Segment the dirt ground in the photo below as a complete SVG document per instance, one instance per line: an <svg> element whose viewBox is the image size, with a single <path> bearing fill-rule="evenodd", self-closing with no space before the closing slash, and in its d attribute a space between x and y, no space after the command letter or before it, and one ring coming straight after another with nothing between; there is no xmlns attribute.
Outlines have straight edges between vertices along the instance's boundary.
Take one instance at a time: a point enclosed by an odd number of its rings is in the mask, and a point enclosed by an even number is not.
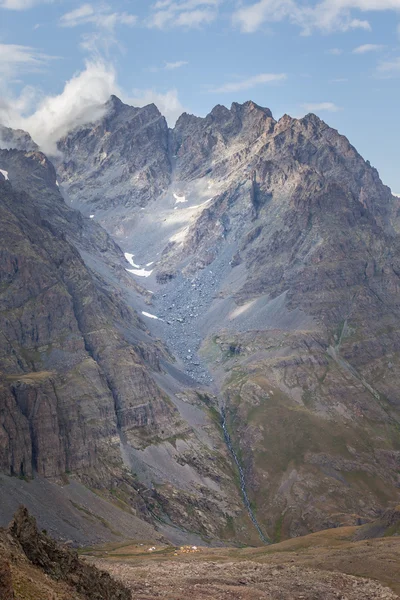
<svg viewBox="0 0 400 600"><path fill-rule="evenodd" d="M92 552L87 558L125 583L133 592L132 597L136 600L150 600L162 598L168 600L332 600L390 600L400 598L400 538L392 537L355 542L351 541L356 528L344 528L326 531L263 548L245 549L216 549L200 548L192 552L160 546L149 552L149 548L132 545L115 548L110 547Z"/></svg>

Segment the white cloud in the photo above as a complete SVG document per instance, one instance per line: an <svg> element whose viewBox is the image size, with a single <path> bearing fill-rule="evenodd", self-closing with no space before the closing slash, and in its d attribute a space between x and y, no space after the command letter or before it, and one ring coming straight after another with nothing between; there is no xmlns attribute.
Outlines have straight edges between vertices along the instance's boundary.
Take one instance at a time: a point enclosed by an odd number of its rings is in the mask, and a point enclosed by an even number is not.
<svg viewBox="0 0 400 600"><path fill-rule="evenodd" d="M189 64L188 63L187 61L177 61L175 62L166 62L165 65L165 70L173 70L178 69Z"/></svg>
<svg viewBox="0 0 400 600"><path fill-rule="evenodd" d="M19 72L36 71L41 69L52 59L56 58L47 55L31 47L27 46L12 44L0 44L0 73L4 75L14 75Z"/></svg>
<svg viewBox="0 0 400 600"><path fill-rule="evenodd" d="M78 8L66 13L60 17L60 25L67 27L73 27L86 21L86 19L90 18L94 15L94 11L93 7L89 4L84 4Z"/></svg>
<svg viewBox="0 0 400 600"><path fill-rule="evenodd" d="M112 94L117 95L125 102L138 106L155 103L172 126L185 109L179 99L177 90L173 89L160 93L153 90L134 90L131 98L119 88L114 67L109 63L102 60L87 61L85 68L68 80L60 94L45 96L37 89L27 85L18 96L12 95L7 88L8 73L0 81L0 123L13 128L19 128L29 132L32 137L44 152L50 155L57 154L57 141L77 126L93 122L104 116L106 109L105 104ZM9 61L14 59L14 66L21 63L24 68L38 68L46 59L28 47L9 47L0 45L0 71L3 57Z"/></svg>
<svg viewBox="0 0 400 600"><path fill-rule="evenodd" d="M371 52L376 52L381 50L385 48L385 46L384 45L372 44L365 44L354 48L353 53L356 54L363 54Z"/></svg>
<svg viewBox="0 0 400 600"><path fill-rule="evenodd" d="M79 7L61 16L59 20L59 26L66 28L71 28L86 25L90 25L94 27L94 31L90 32L86 32L82 34L80 47L93 56L107 55L111 46L119 44L115 31L116 27L120 25L133 26L137 21L137 16L124 12L112 12L111 8L108 4L104 4L94 7L89 3L85 3Z"/></svg>
<svg viewBox="0 0 400 600"><path fill-rule="evenodd" d="M56 154L56 142L69 131L79 125L97 120L104 115L105 110L104 105L112 93L118 91L114 69L103 62L88 62L85 70L75 75L66 83L63 91L58 95L45 97L38 101L34 90L25 89L19 97L4 99L0 106L0 121L8 126L27 130L45 153ZM32 104L36 105L32 112Z"/></svg>
<svg viewBox="0 0 400 600"><path fill-rule="evenodd" d="M178 118L185 110L178 97L178 93L176 89L169 90L165 93L160 93L150 89L135 89L132 93L133 95L128 97L124 96L124 101L135 106L144 106L153 103L157 106L160 111L166 118L170 126L173 126Z"/></svg>
<svg viewBox="0 0 400 600"><path fill-rule="evenodd" d="M400 75L400 56L391 60L381 62L377 68L378 75L385 77L391 77L395 76Z"/></svg>
<svg viewBox="0 0 400 600"><path fill-rule="evenodd" d="M107 29L113 31L117 24L128 25L130 26L136 23L137 19L135 15L129 14L125 12L121 13L117 12L111 12L111 8L107 5L103 5L95 9L91 4L83 4L80 7L62 15L59 22L62 27L74 27L86 24L92 24L97 27Z"/></svg>
<svg viewBox="0 0 400 600"><path fill-rule="evenodd" d="M51 0L0 0L0 8L11 10L19 11L26 10L38 4L42 3L51 2Z"/></svg>
<svg viewBox="0 0 400 600"><path fill-rule="evenodd" d="M172 0L160 0L152 7L153 11L147 21L148 27L162 29L175 27L196 28L214 21L217 16L217 10L220 0L182 0L178 1Z"/></svg>
<svg viewBox="0 0 400 600"><path fill-rule="evenodd" d="M303 108L309 112L319 112L323 111L328 112L337 112L342 109L335 104L331 102L322 102L320 103L306 103L302 105Z"/></svg>
<svg viewBox="0 0 400 600"><path fill-rule="evenodd" d="M326 32L337 31L347 31L351 29L358 29L371 30L371 25L367 20L356 17L353 11L368 12L389 10L400 12L400 0L315 0L311 3L304 4L298 0L259 0L252 4L243 6L233 13L233 22L245 33L251 33L260 29L265 23L278 22L286 20L300 27L305 35L309 34L316 29Z"/></svg>
<svg viewBox="0 0 400 600"><path fill-rule="evenodd" d="M294 18L297 9L294 0L260 0L254 4L245 6L236 11L233 16L234 23L238 25L243 32L247 33L251 33L257 30L266 22L278 22L290 17L292 13Z"/></svg>
<svg viewBox="0 0 400 600"><path fill-rule="evenodd" d="M287 79L287 75L283 73L278 74L268 73L264 73L245 79L234 82L226 83L219 87L209 90L214 93L223 93L236 92L250 89L258 85L265 84L270 84L279 82L283 81Z"/></svg>
<svg viewBox="0 0 400 600"><path fill-rule="evenodd" d="M372 31L372 28L370 24L367 20L353 19L348 23L348 26L344 23L342 27L343 31L347 31L349 29L362 29L368 31Z"/></svg>

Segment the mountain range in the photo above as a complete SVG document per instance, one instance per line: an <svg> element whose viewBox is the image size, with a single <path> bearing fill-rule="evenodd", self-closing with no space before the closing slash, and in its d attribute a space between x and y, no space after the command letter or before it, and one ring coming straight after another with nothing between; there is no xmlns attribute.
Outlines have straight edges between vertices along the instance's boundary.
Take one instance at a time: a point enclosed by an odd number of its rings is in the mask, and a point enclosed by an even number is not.
<svg viewBox="0 0 400 600"><path fill-rule="evenodd" d="M58 155L46 157L27 133L2 127L0 158L0 525L6 525L21 500L53 536L80 545L134 538L196 543L255 545L295 537L329 528L367 523L400 502L399 303L400 248L399 201L344 136L312 114L297 120L286 115L276 122L270 111L251 102L216 107L204 118L183 113L172 130L154 104L136 109L111 96L103 119L76 128L58 142Z"/></svg>

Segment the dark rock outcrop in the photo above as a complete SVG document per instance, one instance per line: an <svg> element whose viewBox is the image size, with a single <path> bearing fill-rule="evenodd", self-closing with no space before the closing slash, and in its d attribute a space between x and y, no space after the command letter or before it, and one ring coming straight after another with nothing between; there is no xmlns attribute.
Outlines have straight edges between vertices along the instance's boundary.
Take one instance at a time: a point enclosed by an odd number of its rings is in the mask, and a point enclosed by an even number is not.
<svg viewBox="0 0 400 600"><path fill-rule="evenodd" d="M9 531L14 540L20 545L24 553L32 565L38 567L46 574L55 580L64 582L88 600L131 600L131 592L120 583L112 579L108 573L100 571L95 567L80 560L76 552L67 548L63 548L45 534L39 532L34 517L30 516L24 507L20 507L9 527Z"/></svg>

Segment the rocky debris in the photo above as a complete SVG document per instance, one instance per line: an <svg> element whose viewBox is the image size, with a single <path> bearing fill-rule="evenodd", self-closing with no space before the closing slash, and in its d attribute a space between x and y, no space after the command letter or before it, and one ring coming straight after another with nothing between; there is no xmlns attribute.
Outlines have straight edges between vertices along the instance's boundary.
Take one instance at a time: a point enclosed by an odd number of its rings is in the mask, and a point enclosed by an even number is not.
<svg viewBox="0 0 400 600"><path fill-rule="evenodd" d="M196 557L189 561L177 557L173 560L160 562L153 561L145 567L142 563L140 570L127 562L98 560L96 564L105 569L131 589L134 596L149 600L160 596L169 600L182 600L189 597L198 600L209 598L236 600L311 600L394 600L399 597L389 589L376 582L339 573L332 573L326 570L301 567L294 565L269 565L248 561L228 562L204 561Z"/></svg>
<svg viewBox="0 0 400 600"><path fill-rule="evenodd" d="M163 338L174 355L181 359L188 374L201 384L209 384L213 381L212 377L206 365L198 353L203 338L199 325L216 294L217 284L227 263L214 265L215 270L205 269L199 272L192 278L186 277L181 274L177 275L174 280L163 286L154 295L152 299L155 309L164 321L162 325Z"/></svg>

